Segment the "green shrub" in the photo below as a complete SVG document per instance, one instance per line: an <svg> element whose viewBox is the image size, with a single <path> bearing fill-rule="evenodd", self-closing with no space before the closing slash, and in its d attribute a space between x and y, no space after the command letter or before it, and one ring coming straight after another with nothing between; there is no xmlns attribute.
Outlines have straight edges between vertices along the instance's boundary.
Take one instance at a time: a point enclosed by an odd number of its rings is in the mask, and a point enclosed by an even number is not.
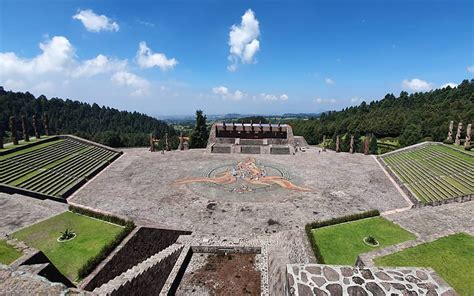
<svg viewBox="0 0 474 296"><path fill-rule="evenodd" d="M112 223L124 226L123 230L117 234L111 242L103 246L97 255L89 259L78 271L78 277L80 280L86 277L114 250L131 231L135 228L135 224L130 220L126 220L117 216L109 215L97 212L87 209L70 205L68 209L72 212L84 215L95 218Z"/></svg>
<svg viewBox="0 0 474 296"><path fill-rule="evenodd" d="M468 145L467 147L466 145L464 149L468 151L471 151L473 146L472 145Z"/></svg>
<svg viewBox="0 0 474 296"><path fill-rule="evenodd" d="M310 242L311 247L318 263L323 265L325 262L318 245L316 240L312 234L312 230L318 228L324 227L337 224L358 220L371 217L378 216L381 214L378 210L370 210L363 212L349 215L322 221L317 221L309 223L305 225L305 231L308 238Z"/></svg>
<svg viewBox="0 0 474 296"><path fill-rule="evenodd" d="M63 232L61 232L61 237L60 235L59 240L68 240L74 237L75 235L75 234L72 229L65 228L67 229Z"/></svg>
<svg viewBox="0 0 474 296"><path fill-rule="evenodd" d="M443 141L443 143L448 144L449 144L449 145L454 143L454 142L451 138L450 140L446 139Z"/></svg>

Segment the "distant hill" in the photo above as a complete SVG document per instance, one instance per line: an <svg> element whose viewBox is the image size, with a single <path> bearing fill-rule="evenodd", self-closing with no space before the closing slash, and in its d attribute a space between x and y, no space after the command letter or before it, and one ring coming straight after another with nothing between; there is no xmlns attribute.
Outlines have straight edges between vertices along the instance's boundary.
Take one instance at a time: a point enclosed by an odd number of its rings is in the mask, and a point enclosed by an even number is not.
<svg viewBox="0 0 474 296"><path fill-rule="evenodd" d="M144 146L148 145L148 134L152 133L162 138L167 131L171 137L176 134L175 130L166 123L149 116L136 112L120 111L113 108L69 100L54 98L48 99L43 95L36 98L30 93L6 91L0 86L0 133L5 132L6 136L10 136L8 122L10 116L15 116L17 120L17 130L21 133L21 115L27 115L29 123L29 134L33 134L31 119L33 114L40 118L44 113L48 113L50 130L52 134L72 134L96 141L103 144L116 147L125 146L125 147Z"/></svg>
<svg viewBox="0 0 474 296"><path fill-rule="evenodd" d="M372 133L378 138L390 137L399 138L402 145L408 145L412 143L406 139L443 141L447 135L449 123L452 119L455 123L454 134L456 130L458 122L463 122L465 127L468 123L472 123L474 119L474 81L464 80L457 88L448 87L427 92L422 92L411 94L402 91L398 98L391 94L387 94L383 99L369 103L362 102L359 106L349 107L339 111L324 112L317 119L305 120L292 120L294 135L303 135L310 144L316 144L321 142L324 135L330 138L340 135L351 134L357 137Z"/></svg>

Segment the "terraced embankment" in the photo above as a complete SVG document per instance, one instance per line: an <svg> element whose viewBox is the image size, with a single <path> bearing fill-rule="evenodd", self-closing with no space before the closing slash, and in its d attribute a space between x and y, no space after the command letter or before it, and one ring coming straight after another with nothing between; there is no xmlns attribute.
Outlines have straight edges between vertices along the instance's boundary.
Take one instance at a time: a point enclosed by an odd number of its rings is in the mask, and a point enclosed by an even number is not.
<svg viewBox="0 0 474 296"><path fill-rule="evenodd" d="M15 191L37 197L42 197L65 198L70 194L89 178L102 169L120 155L120 152L76 138L61 135L58 139L44 143L5 155L0 157L0 185L5 185L0 187L5 191Z"/></svg>
<svg viewBox="0 0 474 296"><path fill-rule="evenodd" d="M433 202L445 200L451 198L470 195L474 193L474 157L455 150L440 144L426 144L415 148L389 154L381 158L390 170L396 174L405 186L411 190L419 201L423 203Z"/></svg>

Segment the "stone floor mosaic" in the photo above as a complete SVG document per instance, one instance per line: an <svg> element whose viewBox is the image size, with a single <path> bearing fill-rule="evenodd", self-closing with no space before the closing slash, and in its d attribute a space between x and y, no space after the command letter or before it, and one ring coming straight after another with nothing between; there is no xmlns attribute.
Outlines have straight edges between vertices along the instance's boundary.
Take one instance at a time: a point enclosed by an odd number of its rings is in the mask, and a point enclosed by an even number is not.
<svg viewBox="0 0 474 296"><path fill-rule="evenodd" d="M355 295L359 296L372 295L378 296L387 295L410 295L450 296L458 294L431 269L419 268L361 268L350 266L343 266L312 264L287 264L287 276L288 294L301 296L310 295L324 296L335 295Z"/></svg>

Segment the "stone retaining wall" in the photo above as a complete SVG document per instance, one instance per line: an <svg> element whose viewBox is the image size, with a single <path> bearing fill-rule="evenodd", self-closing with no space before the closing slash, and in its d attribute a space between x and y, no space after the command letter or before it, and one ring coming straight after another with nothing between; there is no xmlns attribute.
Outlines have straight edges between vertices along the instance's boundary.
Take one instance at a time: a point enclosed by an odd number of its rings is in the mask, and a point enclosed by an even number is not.
<svg viewBox="0 0 474 296"><path fill-rule="evenodd" d="M154 228L141 226L135 228L109 256L81 283L80 288L91 291L102 285L155 254L174 244L180 235L190 234L190 232Z"/></svg>
<svg viewBox="0 0 474 296"><path fill-rule="evenodd" d="M159 253L154 255L130 269L98 288L94 289L94 293L102 295L156 295L161 291L170 273L184 246L177 244L173 244Z"/></svg>

